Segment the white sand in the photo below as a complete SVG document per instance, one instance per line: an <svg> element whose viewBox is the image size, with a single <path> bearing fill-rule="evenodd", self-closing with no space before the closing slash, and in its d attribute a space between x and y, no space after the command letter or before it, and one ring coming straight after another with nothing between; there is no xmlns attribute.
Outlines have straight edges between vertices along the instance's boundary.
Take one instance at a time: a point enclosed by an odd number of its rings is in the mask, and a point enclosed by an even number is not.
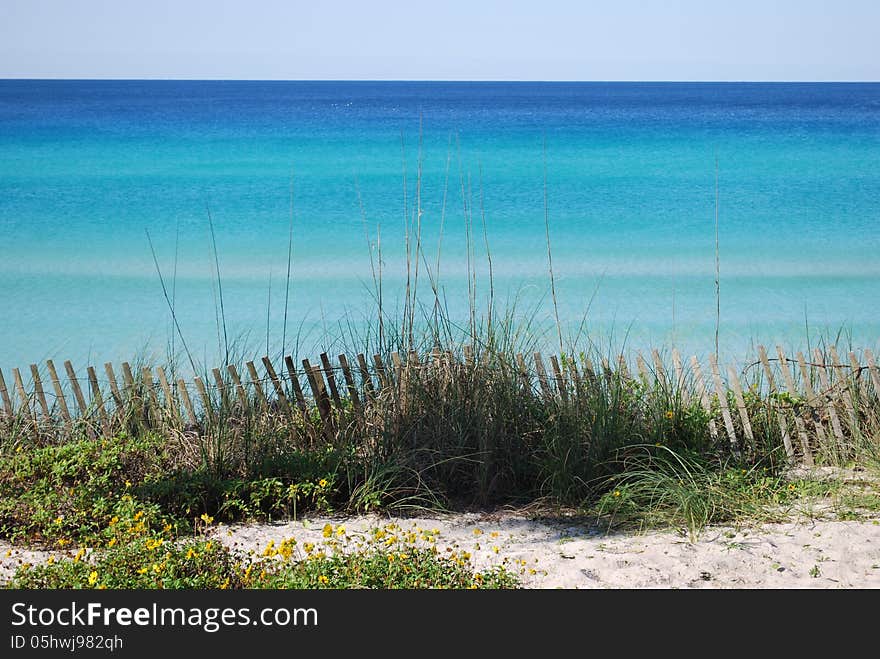
<svg viewBox="0 0 880 659"><path fill-rule="evenodd" d="M526 588L880 588L880 520L876 517L858 521L808 520L746 528L714 527L704 530L694 543L683 533L668 531L637 534L606 534L575 518L536 520L522 513L506 512L495 514L473 513L402 519L372 516L341 518L314 517L303 521L274 524L221 525L212 527L212 535L232 548L260 553L271 539L277 544L288 538L321 544L324 523L344 524L349 535L394 521L406 530L414 525L440 531L438 547L451 546L470 552L477 570L501 563L506 558L508 568L519 574ZM21 562L43 563L52 555L59 557L69 552L26 551L0 541L0 581L6 581Z"/></svg>
<svg viewBox="0 0 880 659"><path fill-rule="evenodd" d="M604 534L587 525L569 520L536 521L518 513L468 514L400 519L370 516L351 518L311 518L306 521L274 525L240 525L215 528L214 535L233 548L260 553L271 539L277 543L294 536L298 542L321 542L324 523L343 524L349 534L393 522L406 529L414 526L441 531L438 546L452 546L470 552L477 569L499 564L506 558L508 568L519 573L526 588L880 588L880 519L853 521L806 520L746 529L727 527L705 529L694 543L684 534L669 531L638 534Z"/></svg>

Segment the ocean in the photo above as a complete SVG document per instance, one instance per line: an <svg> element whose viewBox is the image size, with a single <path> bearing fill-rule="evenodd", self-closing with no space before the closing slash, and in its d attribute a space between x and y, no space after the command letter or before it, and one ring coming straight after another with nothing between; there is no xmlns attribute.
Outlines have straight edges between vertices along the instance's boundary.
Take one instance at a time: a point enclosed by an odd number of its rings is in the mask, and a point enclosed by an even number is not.
<svg viewBox="0 0 880 659"><path fill-rule="evenodd" d="M125 360L179 358L183 341L200 365L220 366L229 343L240 357L283 353L306 358L374 344L380 251L383 308L391 325L401 316L407 277L406 240L410 237L410 284L421 304L415 320L433 314L432 280L454 327L468 328L470 281L478 316L484 315L491 292L495 312L510 311L541 348L558 349L556 314L565 338L618 350L678 349L702 356L718 348L723 360L744 359L757 343L803 348L824 342L880 350L880 84L361 82L2 80L0 84L0 366L4 371L53 358L81 367ZM556 296L551 296L548 237ZM288 280L288 247L292 217L292 257ZM171 300L180 330L173 329Z"/></svg>

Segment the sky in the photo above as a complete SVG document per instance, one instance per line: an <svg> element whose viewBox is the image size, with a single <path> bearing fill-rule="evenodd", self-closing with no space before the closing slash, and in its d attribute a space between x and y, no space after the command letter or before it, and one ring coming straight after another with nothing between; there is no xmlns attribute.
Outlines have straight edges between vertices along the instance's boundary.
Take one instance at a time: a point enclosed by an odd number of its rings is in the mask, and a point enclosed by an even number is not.
<svg viewBox="0 0 880 659"><path fill-rule="evenodd" d="M436 0L432 2L373 0L0 0L0 78L169 78L192 79L551 80L880 81L880 0Z"/></svg>

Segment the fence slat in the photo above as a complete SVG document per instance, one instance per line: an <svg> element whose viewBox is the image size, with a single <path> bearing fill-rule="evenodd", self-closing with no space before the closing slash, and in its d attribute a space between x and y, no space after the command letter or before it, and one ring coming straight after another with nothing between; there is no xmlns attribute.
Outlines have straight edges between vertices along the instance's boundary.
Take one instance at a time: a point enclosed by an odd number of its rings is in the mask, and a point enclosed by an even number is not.
<svg viewBox="0 0 880 659"><path fill-rule="evenodd" d="M177 379L177 389L182 401L185 410L190 419L190 423L194 425L198 424L197 418L187 387L186 382L182 379Z"/></svg>
<svg viewBox="0 0 880 659"><path fill-rule="evenodd" d="M344 354L339 354L338 360L342 369L347 388L348 394L352 404L355 413L359 420L363 413L363 409L361 405L355 382L347 359Z"/></svg>
<svg viewBox="0 0 880 659"><path fill-rule="evenodd" d="M737 408L743 428L743 432L748 445L751 450L755 450L755 440L744 399L741 384L734 367L729 364L727 368L729 381L732 387Z"/></svg>
<svg viewBox="0 0 880 659"><path fill-rule="evenodd" d="M402 369L403 367L401 359L398 352L392 352L390 355L392 362L393 369L394 373L394 379L399 392L402 383Z"/></svg>
<svg viewBox="0 0 880 659"><path fill-rule="evenodd" d="M545 367L540 353L536 352L533 355L536 371L542 391L546 399L553 399L553 394L552 389L550 386Z"/></svg>
<svg viewBox="0 0 880 659"><path fill-rule="evenodd" d="M811 410L811 418L813 427L819 440L820 444L824 444L826 437L823 425L819 416L819 408L823 405L816 395L811 382L811 374L805 360L803 353L798 350L796 357L802 377L808 404Z"/></svg>
<svg viewBox="0 0 880 659"><path fill-rule="evenodd" d="M332 425L332 412L325 388L321 369L317 366L312 366L308 359L303 359L302 362L313 396L324 426L325 434L330 432Z"/></svg>
<svg viewBox="0 0 880 659"><path fill-rule="evenodd" d="M94 367L88 365L87 370L88 378L91 388L92 398L97 408L99 414L99 418L105 437L110 437L112 433L106 410L104 406L103 397L101 393Z"/></svg>
<svg viewBox="0 0 880 659"><path fill-rule="evenodd" d="M339 393L336 382L332 364L327 353L321 353L319 357L321 361L325 373L327 384L332 400L336 407L341 413L344 409Z"/></svg>
<svg viewBox="0 0 880 659"><path fill-rule="evenodd" d="M832 357L832 362L838 385L840 385L842 398L849 417L850 427L853 434L857 436L860 432L859 429L858 418L850 391L850 379L845 376L835 345L830 345L829 350Z"/></svg>
<svg viewBox="0 0 880 659"><path fill-rule="evenodd" d="M0 398L2 398L5 413L7 417L12 418L14 414L14 410L10 396L6 386L6 383L2 373L2 369L0 369Z"/></svg>
<svg viewBox="0 0 880 659"><path fill-rule="evenodd" d="M262 359L263 364L272 383L280 406L284 414L290 416L291 414L291 410L281 382L268 356L263 356Z"/></svg>
<svg viewBox="0 0 880 659"><path fill-rule="evenodd" d="M862 372L863 370L867 371L867 368L862 367L855 353L850 350L849 355L850 364L854 381L859 381L859 392L862 400L866 399L868 394L868 377L861 377Z"/></svg>
<svg viewBox="0 0 880 659"><path fill-rule="evenodd" d="M291 386L297 406L304 420L308 421L309 417L307 404L292 357L288 355L285 358L285 363L291 383Z"/></svg>
<svg viewBox="0 0 880 659"><path fill-rule="evenodd" d="M679 392L683 403L686 405L690 403L690 395L685 385L685 378L679 351L675 347L672 350L672 356L674 369L676 376L676 386L675 390Z"/></svg>
<svg viewBox="0 0 880 659"><path fill-rule="evenodd" d="M204 407L206 418L210 424L214 419L214 415L210 399L205 385L203 381L199 376L195 376L194 381L197 391L202 401Z"/></svg>
<svg viewBox="0 0 880 659"><path fill-rule="evenodd" d="M655 375L658 382L663 389L668 389L668 380L663 362L658 350L656 348L652 350L652 357L655 370Z"/></svg>
<svg viewBox="0 0 880 659"><path fill-rule="evenodd" d="M566 383L556 355L552 355L550 358L556 384L556 387L563 401L568 401L568 393Z"/></svg>
<svg viewBox="0 0 880 659"><path fill-rule="evenodd" d="M113 368L111 362L105 362L104 367L105 373L108 379L112 397L117 411L121 410L124 404L122 396L120 392Z"/></svg>
<svg viewBox="0 0 880 659"><path fill-rule="evenodd" d="M737 444L737 439L733 422L730 412L727 396L727 390L722 381L720 374L716 354L709 354L709 361L714 385L715 393L718 399L723 421L732 447L736 450Z"/></svg>
<svg viewBox="0 0 880 659"><path fill-rule="evenodd" d="M249 361L245 364L247 369L261 407L264 411L268 411L269 407L267 398L261 385L260 380L253 361Z"/></svg>
<svg viewBox="0 0 880 659"><path fill-rule="evenodd" d="M818 348L814 348L814 353L820 385L823 390L823 397L826 402L826 408L830 417L833 431L836 437L841 444L844 442L844 434L836 408L835 402L832 395L833 391L825 366L825 357Z"/></svg>
<svg viewBox="0 0 880 659"><path fill-rule="evenodd" d="M157 374L165 399L165 406L169 411L172 418L177 422L182 421L178 405L173 392L163 367L161 366L157 366Z"/></svg>
<svg viewBox="0 0 880 659"><path fill-rule="evenodd" d="M364 394L366 399L372 399L375 391L366 359L363 353L359 353L356 357L358 364L361 377Z"/></svg>
<svg viewBox="0 0 880 659"><path fill-rule="evenodd" d="M866 349L864 352L870 375L876 393L879 399L880 397L880 372L878 372L878 368L875 362L874 355L870 349Z"/></svg>
<svg viewBox="0 0 880 659"><path fill-rule="evenodd" d="M788 431L787 423L784 417L776 411L776 417L779 429L782 436L784 446L788 459L794 460L794 451ZM757 347L760 360L766 375L770 389L770 394L776 391L773 374L767 357L766 350L762 344ZM771 404L771 408L775 410L775 406Z"/></svg>
<svg viewBox="0 0 880 659"><path fill-rule="evenodd" d="M711 405L709 400L706 386L699 363L696 356L691 356L691 365L699 399L704 410L709 416L708 426L711 438L716 441L718 440L718 430L714 418L710 415L712 414Z"/></svg>
<svg viewBox="0 0 880 659"><path fill-rule="evenodd" d="M85 419L88 409L84 397L71 362L68 360L64 362L65 369L71 384L75 399L79 408L81 416Z"/></svg>
<svg viewBox="0 0 880 659"><path fill-rule="evenodd" d="M813 466L813 460L805 425L803 420L796 410L792 409L795 425L802 447L804 458L804 462L809 466ZM798 398L799 394L787 363L787 358L781 346L777 345L777 353L779 360L780 370L789 392L793 398Z"/></svg>
<svg viewBox="0 0 880 659"><path fill-rule="evenodd" d="M72 420L61 384L53 362L50 358L46 363L52 385L55 392L60 412L63 420L69 426ZM2 375L0 375L0 386L3 386L2 379Z"/></svg>
<svg viewBox="0 0 880 659"><path fill-rule="evenodd" d="M121 365L123 376L123 390L124 396L128 402L134 402L137 395L137 391L135 382L132 371L128 362L122 362ZM138 396L138 401L139 413L143 414L143 402Z"/></svg>
<svg viewBox="0 0 880 659"><path fill-rule="evenodd" d="M51 416L45 394L39 374L39 370L36 364L31 364L30 368L34 385L34 389L37 400L40 405L44 420L51 423Z"/></svg>
<svg viewBox="0 0 880 659"><path fill-rule="evenodd" d="M228 390L221 371L219 368L212 368L212 374L215 384L220 395L220 409L229 411L229 413L232 413L232 405ZM246 406L242 411L246 414Z"/></svg>
<svg viewBox="0 0 880 659"><path fill-rule="evenodd" d="M373 357L375 367L381 391L389 387L389 383L386 371L380 355L376 354Z"/></svg>
<svg viewBox="0 0 880 659"><path fill-rule="evenodd" d="M235 366L231 364L227 364L227 370L233 383L238 399L242 407L242 413L246 415L249 411L249 400L241 381L240 377Z"/></svg>
<svg viewBox="0 0 880 659"><path fill-rule="evenodd" d="M155 389L152 374L152 370L149 366L142 368L142 381L145 388L148 411L148 417L155 423L159 423L160 419L159 411L160 409L157 393Z"/></svg>
<svg viewBox="0 0 880 659"><path fill-rule="evenodd" d="M18 368L13 368L13 376L18 393L22 403L20 410L23 410L25 416L30 419L34 420L31 412L27 394Z"/></svg>

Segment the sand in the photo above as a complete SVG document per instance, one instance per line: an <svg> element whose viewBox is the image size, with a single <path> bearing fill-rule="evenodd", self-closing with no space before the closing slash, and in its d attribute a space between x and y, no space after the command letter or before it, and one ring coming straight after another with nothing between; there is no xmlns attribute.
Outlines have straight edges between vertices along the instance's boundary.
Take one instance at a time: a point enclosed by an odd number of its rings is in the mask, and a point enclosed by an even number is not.
<svg viewBox="0 0 880 659"><path fill-rule="evenodd" d="M292 536L299 542L322 542L322 529L327 522L337 527L342 523L351 535L393 522L406 529L413 526L440 531L438 547L450 546L470 552L477 570L503 563L518 574L525 588L554 589L650 589L701 588L721 589L880 588L880 517L869 517L854 521L802 518L785 523L746 527L709 527L693 540L682 531L653 531L641 533L605 533L586 521L572 516L540 519L523 512L475 513L402 518L369 515L354 517L313 517L288 523L268 524L214 525L209 533L230 547L260 553L270 540L279 543ZM61 556L64 552L24 550L0 541L0 581L6 581L20 562L44 563L50 555Z"/></svg>

